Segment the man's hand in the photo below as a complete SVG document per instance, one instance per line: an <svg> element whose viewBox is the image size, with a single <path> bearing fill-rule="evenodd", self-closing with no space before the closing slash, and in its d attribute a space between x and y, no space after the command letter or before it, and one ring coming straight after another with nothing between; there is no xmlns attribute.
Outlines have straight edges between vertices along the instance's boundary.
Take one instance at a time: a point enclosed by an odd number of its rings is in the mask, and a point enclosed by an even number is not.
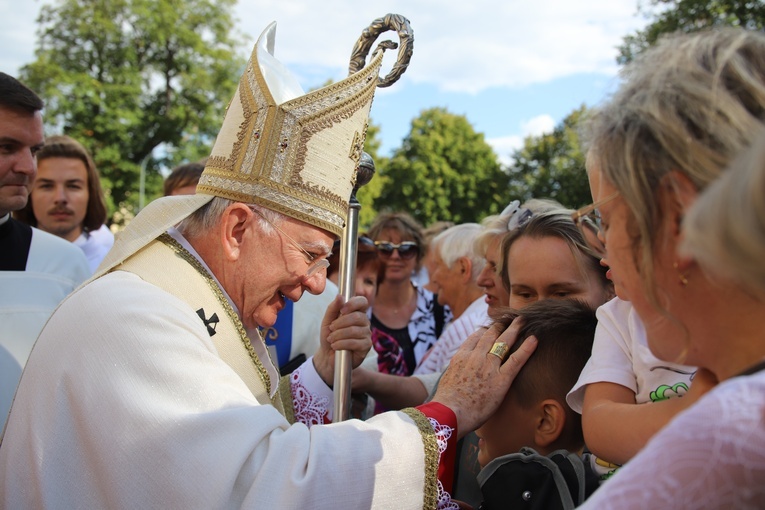
<svg viewBox="0 0 765 510"><path fill-rule="evenodd" d="M518 350L511 354L503 364L497 356L488 353L495 342L505 342L509 347L515 343L520 326L520 320L516 319L500 336L500 326L495 325L488 329L480 329L468 337L452 359L448 368L439 382L433 401L442 403L451 409L457 417L459 438L481 426L496 410L502 402L512 382L537 345L537 340L533 336L526 339Z"/></svg>
<svg viewBox="0 0 765 510"><path fill-rule="evenodd" d="M314 365L319 375L327 385L332 386L334 379L334 352L340 350L347 350L352 352L352 367L357 367L364 359L372 346L370 326L367 316L368 302L364 296L355 296L344 304L342 295L338 295L328 307L322 323L320 338L320 346L313 359Z"/></svg>

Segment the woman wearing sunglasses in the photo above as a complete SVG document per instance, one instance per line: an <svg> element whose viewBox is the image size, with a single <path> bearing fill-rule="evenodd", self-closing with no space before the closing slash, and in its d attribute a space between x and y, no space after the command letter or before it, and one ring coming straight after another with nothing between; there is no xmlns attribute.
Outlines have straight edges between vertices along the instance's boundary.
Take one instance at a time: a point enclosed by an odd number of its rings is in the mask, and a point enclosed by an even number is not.
<svg viewBox="0 0 765 510"><path fill-rule="evenodd" d="M703 244L693 244L690 252L683 250L684 226L694 226L688 233L717 242L718 253L733 254L762 234L762 211L742 208L752 191L761 205L763 189L750 190L746 185L710 210L698 205L710 218L734 208L740 213L726 218L723 229L695 225L691 211L702 191L727 172L726 167L748 144L763 146L754 139L765 123L765 33L740 29L726 29L666 38L625 69L625 81L613 97L590 120L588 172L593 199L599 206L607 262L618 293L628 298L644 324L648 347L658 359L700 366L690 391L700 378L720 381L694 404L677 415L584 503L587 508L765 508L765 317L762 294L756 291L748 271L709 255ZM760 223L747 234L739 234L755 217ZM731 280L717 275L732 269L739 278ZM762 251L757 252L756 268L762 268ZM734 256L730 263L743 262Z"/></svg>
<svg viewBox="0 0 765 510"><path fill-rule="evenodd" d="M438 305L432 293L412 282L412 275L421 268L423 238L421 226L409 215L401 212L380 214L370 227L368 234L375 242L379 256L385 264L384 280L379 286L375 302L371 309L372 344L377 354L378 372L404 376L409 376L426 353L434 344L451 315L448 310Z"/></svg>

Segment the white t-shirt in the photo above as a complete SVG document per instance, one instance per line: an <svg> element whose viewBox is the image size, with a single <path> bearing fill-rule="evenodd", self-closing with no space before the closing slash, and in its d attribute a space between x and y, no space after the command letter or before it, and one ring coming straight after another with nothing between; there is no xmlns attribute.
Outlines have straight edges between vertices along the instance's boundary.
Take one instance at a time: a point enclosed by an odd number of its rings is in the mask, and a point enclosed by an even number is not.
<svg viewBox="0 0 765 510"><path fill-rule="evenodd" d="M585 385L598 382L611 382L628 388L635 393L636 404L653 402L683 395L687 392L696 368L660 360L653 355L648 346L644 326L631 304L619 298L615 298L598 308L597 313L598 323L595 334L592 353L577 382L567 396L567 403L573 409L581 414Z"/></svg>

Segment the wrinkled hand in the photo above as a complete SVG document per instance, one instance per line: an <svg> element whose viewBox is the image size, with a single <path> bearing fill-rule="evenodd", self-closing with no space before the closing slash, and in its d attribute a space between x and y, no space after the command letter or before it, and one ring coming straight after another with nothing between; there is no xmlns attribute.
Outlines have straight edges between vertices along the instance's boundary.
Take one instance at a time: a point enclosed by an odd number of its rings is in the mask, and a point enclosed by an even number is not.
<svg viewBox="0 0 765 510"><path fill-rule="evenodd" d="M355 296L344 304L342 295L338 295L328 307L322 322L320 337L320 346L313 359L314 365L319 375L327 385L331 386L334 381L334 352L338 350L347 350L352 352L352 366L357 367L364 359L372 346L370 324L367 316L368 302L364 296Z"/></svg>
<svg viewBox="0 0 765 510"><path fill-rule="evenodd" d="M508 329L499 334L501 326L495 325L488 329L480 329L468 337L452 359L438 386L433 401L442 403L451 409L457 417L459 438L481 426L496 410L504 399L508 389L521 368L533 352L537 344L536 338L530 336L503 364L497 356L488 354L495 341L502 341L511 346L515 343L521 322L516 318Z"/></svg>

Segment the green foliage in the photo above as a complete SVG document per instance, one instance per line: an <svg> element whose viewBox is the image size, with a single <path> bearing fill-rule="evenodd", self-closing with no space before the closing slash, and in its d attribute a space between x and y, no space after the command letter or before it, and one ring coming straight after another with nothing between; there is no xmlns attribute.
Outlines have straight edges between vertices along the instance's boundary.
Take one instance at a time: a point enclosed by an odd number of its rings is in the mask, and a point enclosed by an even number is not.
<svg viewBox="0 0 765 510"><path fill-rule="evenodd" d="M765 3L760 0L647 0L643 0L638 7L639 11L652 21L645 29L624 37L624 44L618 48L620 53L616 60L621 64L627 63L656 42L661 35L678 31L691 32L710 27L723 26L739 26L753 30L762 30L765 25Z"/></svg>
<svg viewBox="0 0 765 510"><path fill-rule="evenodd" d="M225 108L233 93L244 61L235 54L239 42L231 36L234 25L232 10L236 0L65 0L43 6L39 20L36 60L22 69L21 78L46 100L45 118L48 132L63 132L79 140L91 150L111 196L112 206L134 208L138 202L140 165L145 164L147 195L157 194L161 188L160 161L153 159L152 152L161 145L168 155L161 161L169 166L207 154L221 124Z"/></svg>
<svg viewBox="0 0 765 510"><path fill-rule="evenodd" d="M384 179L382 192L375 202L376 210L399 210L409 212L425 226L441 220L459 223L477 221L487 215L499 213L507 201L507 176L503 172L492 149L485 141L483 135L475 131L465 116L452 114L441 108L431 108L424 111L412 121L411 131L380 173Z"/></svg>
<svg viewBox="0 0 765 510"><path fill-rule="evenodd" d="M376 174L369 183L359 189L357 194L357 198L362 207L359 216L359 223L364 229L371 224L378 212L375 207L375 202L380 196L385 185L386 179L382 174L389 158L383 157L379 155L379 151L381 144L379 137L380 130L379 126L370 123L367 131L364 149L373 159L375 163Z"/></svg>
<svg viewBox="0 0 765 510"><path fill-rule="evenodd" d="M550 133L535 137L527 137L522 148L514 152L509 169L510 179L510 196L515 197L522 201L532 198L551 198L568 207L577 208L592 202L585 167L585 157L580 146L577 128L587 111L584 105L571 113Z"/></svg>

